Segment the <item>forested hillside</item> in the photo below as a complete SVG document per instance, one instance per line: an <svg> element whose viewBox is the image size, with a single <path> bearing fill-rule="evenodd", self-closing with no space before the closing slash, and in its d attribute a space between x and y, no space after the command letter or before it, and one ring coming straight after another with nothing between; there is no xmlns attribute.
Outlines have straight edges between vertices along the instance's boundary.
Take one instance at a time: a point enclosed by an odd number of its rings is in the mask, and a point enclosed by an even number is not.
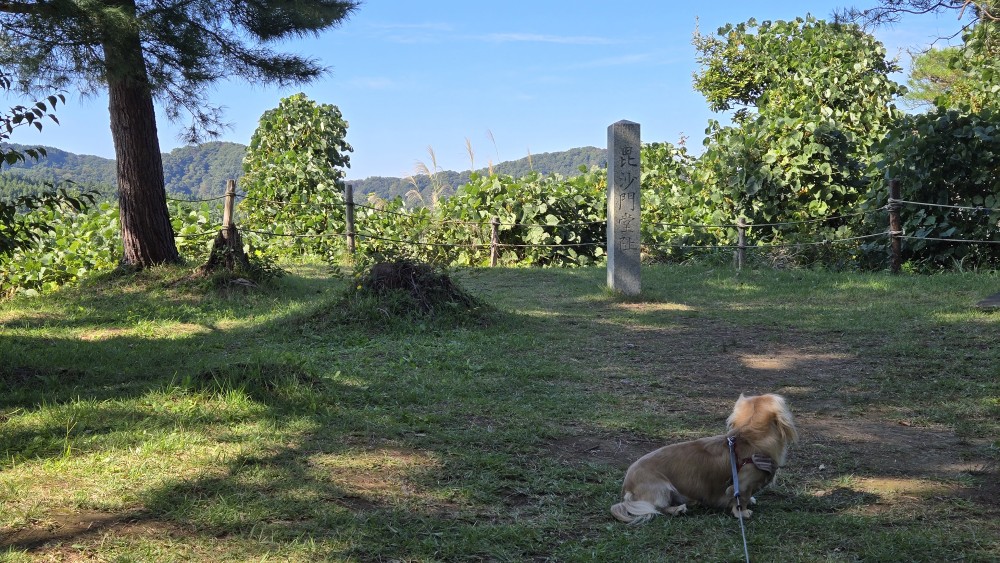
<svg viewBox="0 0 1000 563"><path fill-rule="evenodd" d="M95 189L102 193L111 193L115 180L115 164L114 160L87 155L78 155L50 147L43 147L48 155L36 162L29 158L22 163L17 163L4 168L0 174L0 198L9 200L24 195L35 194L44 189L44 185L62 185L67 181L71 181L82 189ZM28 148L27 146L12 144L13 149L20 150Z"/></svg>
<svg viewBox="0 0 1000 563"><path fill-rule="evenodd" d="M162 155L167 193L177 197L197 199L222 195L227 179L242 177L242 162L246 148L243 144L225 142L210 142L199 145L178 148ZM69 180L82 187L95 188L104 193L112 194L115 183L115 160L89 155L80 155L45 146L48 156L37 162L29 160L0 171L0 198L8 199L24 194L37 192L42 183L55 184ZM581 147L559 152L544 153L494 165L494 172L520 178L532 171L544 174L558 174L569 177L580 173L580 167L606 166L606 150L593 147ZM443 194L454 193L455 189L469 181L470 172L440 171L431 178L425 175L408 178L383 177L349 180L359 197L372 193L386 199L405 195L415 188L426 197L436 188Z"/></svg>
<svg viewBox="0 0 1000 563"><path fill-rule="evenodd" d="M163 155L163 162L167 192L176 196L196 198L209 197L223 193L226 179L239 177L242 173L242 161L245 150L245 145L226 142L210 142L195 146L181 147ZM51 147L45 147L47 156L36 162L30 159L14 165L0 173L0 197L9 197L34 192L41 183L57 184L68 180L85 187L96 187L103 193L113 193L113 187L116 183L115 160L89 155L78 155Z"/></svg>
<svg viewBox="0 0 1000 563"><path fill-rule="evenodd" d="M194 146L180 147L164 155L163 161L165 180L168 193L201 198L212 197L223 193L228 179L234 179L242 176L242 161L247 147L241 144L226 142L212 142Z"/></svg>

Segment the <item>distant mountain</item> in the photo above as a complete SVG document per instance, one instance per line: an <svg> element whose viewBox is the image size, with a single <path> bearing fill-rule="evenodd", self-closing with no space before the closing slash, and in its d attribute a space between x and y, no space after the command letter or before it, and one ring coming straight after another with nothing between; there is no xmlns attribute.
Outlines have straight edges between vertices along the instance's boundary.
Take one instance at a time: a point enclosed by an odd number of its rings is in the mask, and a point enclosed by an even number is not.
<svg viewBox="0 0 1000 563"><path fill-rule="evenodd" d="M567 177L579 176L581 165L587 169L596 166L603 168L607 166L607 150L594 147L581 147L558 152L543 153L513 161L507 161L493 166L493 172L518 178L533 172L544 174L557 174ZM360 180L348 180L347 184L352 184L357 198L366 194L373 193L383 198L389 199L399 196L403 197L414 188L426 196L431 189L431 178L425 175L417 175L409 178L385 177L376 176ZM444 187L444 194L451 194L459 187L469 182L471 172L440 171L435 174L435 181ZM487 168L476 170L481 175L489 173Z"/></svg>
<svg viewBox="0 0 1000 563"><path fill-rule="evenodd" d="M222 142L211 142L193 146L180 147L162 155L167 193L173 196L196 199L214 197L223 193L227 179L239 179L242 175L242 161L247 147L238 143ZM47 157L35 162L30 160L5 168L0 174L0 197L8 198L36 191L41 183L57 184L64 180L71 180L82 187L95 188L110 194L116 184L115 160L89 155L79 155L46 146ZM578 175L581 167L606 167L606 150L593 147L581 147L559 152L544 153L494 165L493 172L521 178L532 171L544 174L558 174L568 177ZM411 178L374 177L358 180L349 180L358 199L370 193L389 199L404 195L415 187L422 192L430 189L431 179L425 175ZM470 172L439 171L434 179L445 187L445 194L454 193L455 189L469 181ZM488 171L482 168L479 173L484 174Z"/></svg>
<svg viewBox="0 0 1000 563"><path fill-rule="evenodd" d="M210 142L194 146L188 146L177 148L163 155L163 163L166 187L168 193L200 198L215 197L224 193L227 180L238 179L243 176L242 162L247 148L242 144L227 142Z"/></svg>
<svg viewBox="0 0 1000 563"><path fill-rule="evenodd" d="M0 175L0 195L7 197L23 195L37 192L39 185L45 183L57 185L66 180L71 180L81 187L98 189L103 192L110 192L109 187L115 184L115 161L95 156L72 154L53 147L43 147L48 155L36 162L29 158L23 163L19 163L4 169ZM24 149L29 147L13 144L14 149Z"/></svg>
<svg viewBox="0 0 1000 563"><path fill-rule="evenodd" d="M194 198L212 197L224 193L226 179L242 177L242 161L246 147L240 144L227 142L210 142L199 145L178 148L162 155L166 187L167 192L174 196ZM66 179L87 187L104 186L103 191L110 193L117 184L115 160L89 155L78 155L51 147L44 147L48 155L37 162L31 160L11 166L0 174L0 193L8 193L13 190L3 189L13 184L42 183L56 184Z"/></svg>

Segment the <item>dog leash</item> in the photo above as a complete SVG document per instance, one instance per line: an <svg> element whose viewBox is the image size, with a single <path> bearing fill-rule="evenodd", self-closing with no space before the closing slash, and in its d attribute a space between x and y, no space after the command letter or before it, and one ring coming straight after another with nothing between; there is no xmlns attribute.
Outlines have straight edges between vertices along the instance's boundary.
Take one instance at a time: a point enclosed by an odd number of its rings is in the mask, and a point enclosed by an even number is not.
<svg viewBox="0 0 1000 563"><path fill-rule="evenodd" d="M729 448L734 492L742 536L745 558L748 563L750 563L746 534L742 510L738 477L738 470L736 461L735 442L735 437L728 435L727 441Z"/></svg>

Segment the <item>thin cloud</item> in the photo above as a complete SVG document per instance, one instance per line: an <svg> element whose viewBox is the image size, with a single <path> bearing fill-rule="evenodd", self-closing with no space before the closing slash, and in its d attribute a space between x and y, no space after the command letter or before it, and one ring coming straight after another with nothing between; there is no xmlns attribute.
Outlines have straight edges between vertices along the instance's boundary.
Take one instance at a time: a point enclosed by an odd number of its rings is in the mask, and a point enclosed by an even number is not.
<svg viewBox="0 0 1000 563"><path fill-rule="evenodd" d="M492 33L481 36L482 40L499 43L518 42L546 43L561 44L586 45L605 45L614 43L606 38L594 36L569 36L523 33Z"/></svg>
<svg viewBox="0 0 1000 563"><path fill-rule="evenodd" d="M397 86L396 82L389 78L381 77L356 77L350 80L350 84L355 87L372 90L386 90L393 89Z"/></svg>
<svg viewBox="0 0 1000 563"><path fill-rule="evenodd" d="M385 22L373 24L369 27L385 40L395 43L408 44L438 43L445 39L445 35L450 34L454 29L452 25L444 22L404 23L394 23Z"/></svg>
<svg viewBox="0 0 1000 563"><path fill-rule="evenodd" d="M654 53L636 53L595 59L577 64L570 67L575 69L598 68L623 66L645 64L652 62L660 62Z"/></svg>
<svg viewBox="0 0 1000 563"><path fill-rule="evenodd" d="M380 23L370 24L372 28L380 30L412 30L435 31L452 31L454 27L450 24L442 22L425 22L423 23Z"/></svg>

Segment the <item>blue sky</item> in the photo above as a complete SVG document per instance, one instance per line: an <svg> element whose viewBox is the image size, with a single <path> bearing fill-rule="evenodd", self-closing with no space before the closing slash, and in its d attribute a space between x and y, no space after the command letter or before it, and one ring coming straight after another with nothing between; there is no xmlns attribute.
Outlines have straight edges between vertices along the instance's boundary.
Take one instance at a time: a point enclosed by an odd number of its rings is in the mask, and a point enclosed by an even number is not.
<svg viewBox="0 0 1000 563"><path fill-rule="evenodd" d="M427 147L432 147L440 169L463 170L471 167L465 139L473 146L476 166L582 146L604 146L607 126L623 118L641 123L642 141L677 141L685 135L691 148L700 148L706 123L713 116L701 95L692 89L692 73L698 69L690 39L697 26L705 34L713 34L719 26L749 19L789 19L809 13L824 19L851 0L669 2L664 0L602 1L513 0L486 3L463 0L368 0L345 24L319 37L282 44L281 49L318 58L332 71L317 83L286 89L264 88L239 82L217 84L210 95L214 103L225 106L225 119L233 125L220 140L248 144L262 112L276 106L281 98L301 91L315 101L337 105L350 125L347 140L354 148L348 178L413 175L418 160L432 166ZM105 97L82 98L69 91L66 105L56 112L61 125L48 124L41 134L18 129L13 142L53 146L72 152L114 158ZM953 34L959 27L954 12L939 16L914 16L893 27L874 31L892 55L909 64L905 50L925 48L938 36ZM181 145L177 130L161 113L159 122L161 148L165 153ZM875 2L858 0L852 4L863 8Z"/></svg>

